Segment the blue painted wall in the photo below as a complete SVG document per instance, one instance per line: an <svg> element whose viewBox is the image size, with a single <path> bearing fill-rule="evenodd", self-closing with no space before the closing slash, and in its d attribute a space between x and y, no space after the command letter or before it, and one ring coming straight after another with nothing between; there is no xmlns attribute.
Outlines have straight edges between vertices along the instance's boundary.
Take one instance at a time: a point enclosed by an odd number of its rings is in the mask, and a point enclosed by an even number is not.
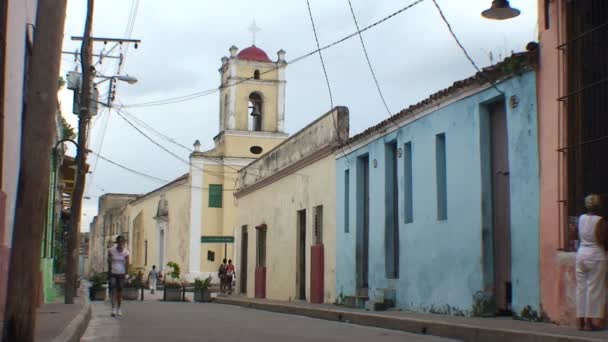
<svg viewBox="0 0 608 342"><path fill-rule="evenodd" d="M491 257L491 184L488 147L489 127L487 105L501 98L498 92L490 88L448 105L402 127L398 131L382 136L346 155L339 154L337 158L337 258L336 262L337 292L346 296L356 294L357 193L358 189L356 160L360 156L369 154L370 192L369 285L372 296L375 288L396 288L397 307L425 312L440 312L471 315L474 302L473 296L479 291L487 290L492 283L493 265ZM513 310L518 315L526 305L539 312L539 175L537 137L537 117L535 75L531 71L501 82L497 86L504 92L509 146L511 215ZM413 223L405 223L403 157L398 159L400 265L398 279L387 279L385 268L385 144L396 140L399 148L410 142L412 147L413 193ZM437 220L435 141L438 133L445 133L447 172L447 220ZM349 209L345 208L345 170L349 170ZM349 232L345 232L345 213L349 215ZM520 102L513 109L510 104L512 95Z"/></svg>

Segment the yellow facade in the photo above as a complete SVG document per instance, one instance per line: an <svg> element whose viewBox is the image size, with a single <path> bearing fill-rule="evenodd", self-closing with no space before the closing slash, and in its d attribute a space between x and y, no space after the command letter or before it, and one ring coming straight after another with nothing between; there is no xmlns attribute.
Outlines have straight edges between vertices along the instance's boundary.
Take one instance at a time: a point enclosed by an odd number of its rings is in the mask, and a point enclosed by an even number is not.
<svg viewBox="0 0 608 342"><path fill-rule="evenodd" d="M208 151L200 151L200 143L195 143L193 152L190 157L190 168L189 173L164 186L134 200L120 210L120 219L125 222L133 265L147 273L153 265L162 270L166 270L166 263L170 261L177 262L181 267L183 279L191 281L195 278L212 276L217 283L217 271L223 257L231 258L234 253L233 243L202 243L202 237L214 237L233 238L236 227L236 204L233 195L239 170L283 142L288 137L283 131L284 121L285 69L284 52L280 51L277 62L251 60L237 55L238 48L232 47L230 58L223 57L220 71L220 122L218 134L214 137L215 147ZM256 94L261 101L256 102L261 114L261 125L252 126L250 94ZM216 189L221 185L221 206L217 202L217 194L213 194L214 206L210 202L210 187ZM255 47L249 47L255 50L262 51Z"/></svg>
<svg viewBox="0 0 608 342"><path fill-rule="evenodd" d="M247 268L248 272L246 296L254 297L254 280L253 271L256 267L256 231L255 226L263 223L267 224L266 247L266 297L270 299L291 301L298 299L298 259L297 255L299 239L298 211L305 210L306 218L306 239L305 243L306 257L306 298L310 298L310 249L313 242L313 207L323 206L323 245L328 246L324 250L324 302L331 303L335 301L335 216L335 157L331 154L318 161L238 199L238 220L240 231L247 229L248 243ZM237 237L237 256L242 243ZM241 255L236 266L240 268Z"/></svg>
<svg viewBox="0 0 608 342"><path fill-rule="evenodd" d="M158 270L165 270L167 262L173 261L184 267L188 267L188 240L183 238L188 235L189 225L189 181L187 177L178 180L169 185L156 190L129 204L125 213L129 218L129 234L128 239L131 250L131 262L134 267L145 270L145 275L155 264ZM166 217L157 217L158 210L161 197L166 200L168 212ZM159 252L161 245L161 236L163 236L164 252L162 258Z"/></svg>
<svg viewBox="0 0 608 342"><path fill-rule="evenodd" d="M223 258L231 259L234 253L233 243L208 243L199 241L204 237L216 237L233 238L236 224L236 208L233 196L238 171L284 141L288 136L283 132L284 98L285 81L284 76L285 63L282 58L276 62L261 62L242 59L231 49L232 57L222 59L222 66L220 70L221 87L220 98L220 119L219 132L214 139L215 147L211 150L202 152L197 150L190 157L191 192L190 247L191 254L188 273L190 278L211 276L215 278L219 266ZM257 94L261 99L261 127L255 130L252 124L250 94ZM222 203L220 208L210 206L210 187L222 185ZM254 74L260 77L254 79Z"/></svg>
<svg viewBox="0 0 608 342"><path fill-rule="evenodd" d="M336 107L308 125L277 147L241 170L238 175L236 192L237 210L235 253L236 271L238 275L237 290L242 294L252 297L291 301L304 299L314 302L334 303L336 296L335 280L336 256L335 252L336 236L335 224L336 218L336 167L333 149L348 136L349 127L347 107Z"/></svg>

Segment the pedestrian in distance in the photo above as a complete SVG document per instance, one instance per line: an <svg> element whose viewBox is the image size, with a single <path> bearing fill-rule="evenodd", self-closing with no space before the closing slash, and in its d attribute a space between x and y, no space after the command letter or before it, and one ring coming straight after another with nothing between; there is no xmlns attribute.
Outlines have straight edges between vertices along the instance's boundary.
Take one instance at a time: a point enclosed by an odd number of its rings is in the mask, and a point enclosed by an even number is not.
<svg viewBox="0 0 608 342"><path fill-rule="evenodd" d="M156 270L156 266L154 265L153 264L151 271L149 272L147 282L148 280L149 287L151 291L150 293L154 295L155 291L157 285L158 273Z"/></svg>
<svg viewBox="0 0 608 342"><path fill-rule="evenodd" d="M226 275L227 267L226 262L228 261L224 258L218 270L218 275L220 282L220 291L221 293L225 293L226 287Z"/></svg>
<svg viewBox="0 0 608 342"><path fill-rule="evenodd" d="M232 260L228 260L228 265L226 271L226 285L228 288L228 293L232 295L232 283L234 278L235 280L235 268L232 262Z"/></svg>
<svg viewBox="0 0 608 342"><path fill-rule="evenodd" d="M608 245L608 225L605 219L600 214L602 206L600 195L592 194L585 197L585 205L587 212L579 217L575 232L578 236L579 244L576 256L576 291L577 325L578 330L602 330L606 301L606 285L607 261L606 249Z"/></svg>
<svg viewBox="0 0 608 342"><path fill-rule="evenodd" d="M110 285L112 289L111 294L112 311L111 316L122 316L121 306L122 300L122 292L125 282L128 277L127 269L128 271L130 253L125 246L125 238L119 235L116 239L116 245L108 250L108 268Z"/></svg>

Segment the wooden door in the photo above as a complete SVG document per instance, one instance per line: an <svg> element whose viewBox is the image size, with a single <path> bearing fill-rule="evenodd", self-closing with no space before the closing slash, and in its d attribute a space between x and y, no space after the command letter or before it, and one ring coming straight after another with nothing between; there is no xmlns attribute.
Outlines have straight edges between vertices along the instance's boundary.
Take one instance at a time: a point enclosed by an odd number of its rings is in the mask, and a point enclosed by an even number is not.
<svg viewBox="0 0 608 342"><path fill-rule="evenodd" d="M306 300L306 210L299 210L298 213L298 223L297 262L297 272L296 276L297 292L297 298L301 300Z"/></svg>
<svg viewBox="0 0 608 342"><path fill-rule="evenodd" d="M505 106L505 102L499 102L491 107L490 115L491 137L492 189L493 217L493 246L494 268L494 283L497 307L498 313L509 313L511 309L511 245L510 222L510 190L507 125Z"/></svg>
<svg viewBox="0 0 608 342"><path fill-rule="evenodd" d="M247 277L248 255L248 237L247 226L243 226L241 236L241 251L240 274L240 293L244 294L247 293Z"/></svg>
<svg viewBox="0 0 608 342"><path fill-rule="evenodd" d="M356 255L357 267L357 288L369 288L369 157L365 156L358 159L357 181L357 208L358 212L357 233L357 251Z"/></svg>

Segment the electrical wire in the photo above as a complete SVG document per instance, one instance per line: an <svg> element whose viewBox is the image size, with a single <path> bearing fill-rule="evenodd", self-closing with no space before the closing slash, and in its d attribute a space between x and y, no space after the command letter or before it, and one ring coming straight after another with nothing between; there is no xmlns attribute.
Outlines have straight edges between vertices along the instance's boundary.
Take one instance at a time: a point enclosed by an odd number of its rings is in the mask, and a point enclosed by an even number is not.
<svg viewBox="0 0 608 342"><path fill-rule="evenodd" d="M123 109L118 109L121 113L127 116L132 120L136 122L141 126L160 138L178 146L182 148L192 154L193 150L182 144L178 142L174 139L160 132L152 127L142 120L138 118L134 115L129 113ZM221 158L215 158L206 156L202 156L202 158L221 164L223 166L233 170L236 174L239 170L241 170L226 164ZM258 176L258 175L252 174Z"/></svg>
<svg viewBox="0 0 608 342"><path fill-rule="evenodd" d="M330 108L333 108L333 97L331 87L322 53L320 50L320 45L318 35L313 17L309 0L307 0L307 6L312 28L314 35L317 48L319 50L318 54L321 62L322 68L326 83L328 91L330 103Z"/></svg>
<svg viewBox="0 0 608 342"><path fill-rule="evenodd" d="M187 160L178 155L164 146L159 143L144 132L140 129L128 119L119 111L115 111L119 116L132 127L152 143L171 155L182 162L195 168L209 175L219 178L224 179L233 180L236 178L227 177L221 174L217 173L207 170L205 170L192 164Z"/></svg>
<svg viewBox="0 0 608 342"><path fill-rule="evenodd" d="M194 150L178 142L174 139L160 132L136 116L130 113L123 108L115 108L123 114L153 134L160 138L178 146L190 153ZM221 157L214 157L204 156L201 158L209 160L213 162L218 163L225 167L233 170L233 173L237 173L241 170L225 163ZM248 170L276 171L277 170L266 169L247 166ZM248 174L258 177L264 177L252 172L248 172ZM303 176L307 177L309 176L297 173L292 173ZM225 174L229 172L224 171Z"/></svg>
<svg viewBox="0 0 608 342"><path fill-rule="evenodd" d="M168 185L176 180L170 181L139 171L135 170L131 168L114 161L95 152L89 149L88 152L98 157L98 158L118 167L125 170L137 175L159 182L164 183L164 185ZM188 185L180 185L183 186L187 186L192 189L197 189L208 190L208 187L200 187ZM232 191L235 189L225 189L222 191ZM100 190L105 191L105 190L100 188Z"/></svg>
<svg viewBox="0 0 608 342"><path fill-rule="evenodd" d="M302 60L341 43L384 22L407 10L424 1L425 0L418 0L384 17L356 32L350 34L338 40L305 54L291 60L284 64L279 65L260 73L260 75L272 72L278 69L286 67L289 64L294 64ZM210 95L221 90L253 79L255 77L252 76L227 85L223 85L218 88L214 88L181 96L162 99L147 102L128 104L123 107L127 108L151 106L156 106L188 101L204 96Z"/></svg>
<svg viewBox="0 0 608 342"><path fill-rule="evenodd" d="M489 84L502 95L504 95L504 92L497 88L497 87L477 65L463 45L456 35L451 26L451 25L445 16L444 13L439 5L436 0L432 0L443 22L444 22L452 37L470 63L482 77L484 77Z"/></svg>
<svg viewBox="0 0 608 342"><path fill-rule="evenodd" d="M101 159L109 163L128 171L135 174L163 183L167 183L170 181L153 176L144 173L130 168L118 163L111 160L91 150L87 151L97 157L97 159Z"/></svg>
<svg viewBox="0 0 608 342"><path fill-rule="evenodd" d="M366 60L374 82L381 100L389 116L392 114L388 106L380 86L376 75L368 54L367 49L362 36L356 16L352 5L351 0L347 0L353 20L359 36L361 44Z"/></svg>
<svg viewBox="0 0 608 342"><path fill-rule="evenodd" d="M105 134L107 129L110 118L110 113L111 109L109 107L107 110L107 114L105 118L105 123L103 127L101 133L101 139L99 144L97 150L101 152L105 138ZM96 173L93 171L96 171L99 158L98 155L97 157L93 163L93 167L91 169L91 175L89 179L88 184L92 184ZM85 196L88 196L89 192L87 191L89 191L88 187L86 187ZM99 115L101 116L105 112L106 112L104 107Z"/></svg>
<svg viewBox="0 0 608 342"><path fill-rule="evenodd" d="M333 99L330 82L328 76L319 41L315 23L311 8L310 2L311 1L307 0L307 7L312 28L316 44L322 67L322 69L325 79L329 95L330 103L330 111L333 110ZM343 143L337 124L335 116L331 113L334 128L339 141L338 143L340 147L342 153L345 158L349 161L343 147L342 148Z"/></svg>

